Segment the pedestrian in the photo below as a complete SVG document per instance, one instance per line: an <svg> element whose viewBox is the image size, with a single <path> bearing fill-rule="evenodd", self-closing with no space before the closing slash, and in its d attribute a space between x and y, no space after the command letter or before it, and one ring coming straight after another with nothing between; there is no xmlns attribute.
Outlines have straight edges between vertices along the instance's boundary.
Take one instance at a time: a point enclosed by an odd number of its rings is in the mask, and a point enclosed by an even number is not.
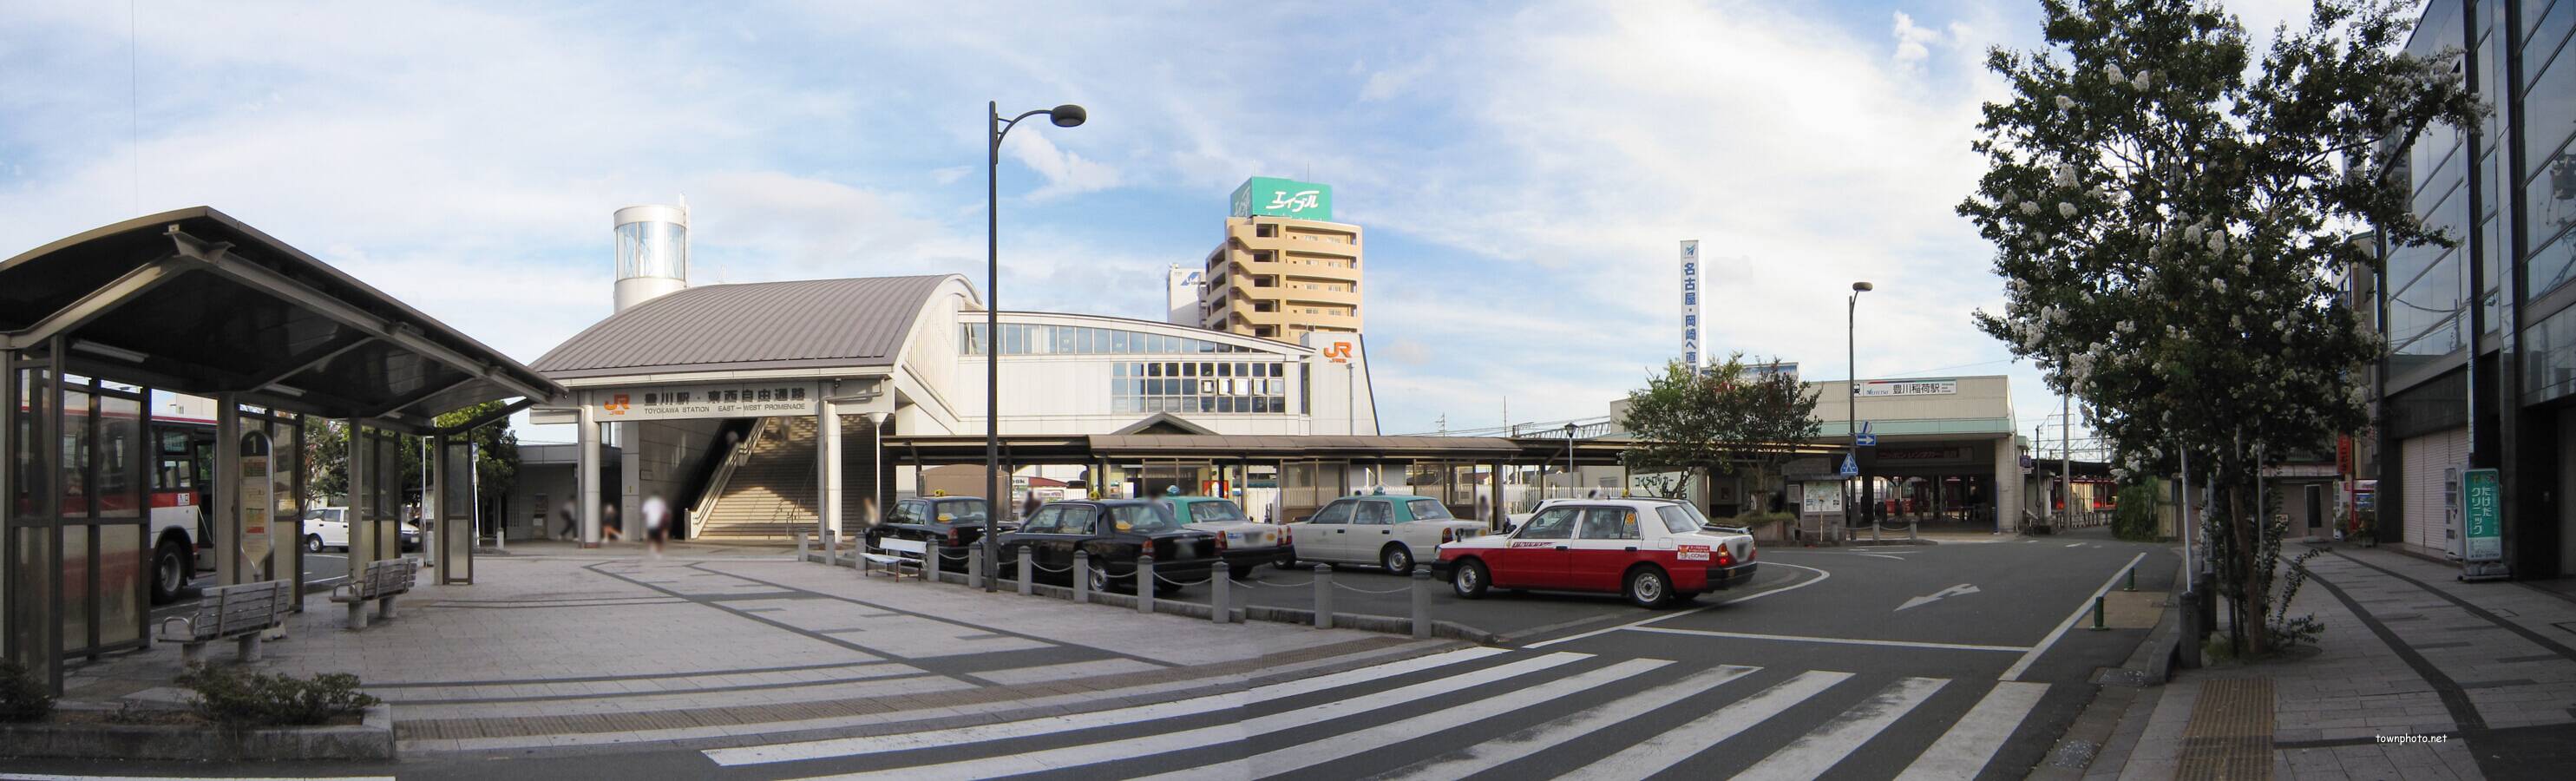
<svg viewBox="0 0 2576 781"><path fill-rule="evenodd" d="M619 541L623 542L622 528L619 523L617 509L615 503L603 503L601 518L601 533L603 541L613 538Z"/></svg>
<svg viewBox="0 0 2576 781"><path fill-rule="evenodd" d="M649 549L649 557L658 560L661 556L668 529L668 506L660 496L657 494L648 496L641 505L640 510L644 525L645 536Z"/></svg>
<svg viewBox="0 0 2576 781"><path fill-rule="evenodd" d="M557 512L561 519L562 527L556 536L560 539L578 539L578 531L577 504L572 500L567 498L559 507Z"/></svg>
<svg viewBox="0 0 2576 781"><path fill-rule="evenodd" d="M1042 500L1033 491L1026 496L1019 510L1018 519L1024 521L1035 514L1043 505Z"/></svg>

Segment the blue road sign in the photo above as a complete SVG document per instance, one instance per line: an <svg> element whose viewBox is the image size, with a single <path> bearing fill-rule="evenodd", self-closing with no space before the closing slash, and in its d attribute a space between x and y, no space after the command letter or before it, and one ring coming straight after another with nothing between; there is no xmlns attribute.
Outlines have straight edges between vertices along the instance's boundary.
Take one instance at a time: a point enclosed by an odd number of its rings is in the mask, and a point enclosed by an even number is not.
<svg viewBox="0 0 2576 781"><path fill-rule="evenodd" d="M1840 470L1840 475L1846 477L1853 477L1859 474L1855 458L1852 454L1846 454L1846 458L1842 463Z"/></svg>
<svg viewBox="0 0 2576 781"><path fill-rule="evenodd" d="M1857 447L1874 447L1876 444L1876 438L1874 434L1862 433L1855 436L1854 443Z"/></svg>

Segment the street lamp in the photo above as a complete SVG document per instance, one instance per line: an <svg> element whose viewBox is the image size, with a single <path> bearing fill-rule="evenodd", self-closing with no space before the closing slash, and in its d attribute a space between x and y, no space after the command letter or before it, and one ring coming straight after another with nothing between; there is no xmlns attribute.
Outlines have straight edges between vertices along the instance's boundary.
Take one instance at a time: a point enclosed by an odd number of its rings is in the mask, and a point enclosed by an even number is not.
<svg viewBox="0 0 2576 781"><path fill-rule="evenodd" d="M1866 281L1858 281L1851 284L1851 293L1847 299L1847 363L1850 377L1847 395L1847 433L1852 439L1852 446L1847 455L1856 466L1859 430L1856 423L1856 401L1860 388L1856 364L1856 307L1859 294L1873 290L1875 285ZM1846 527L1851 527L1853 516L1862 509L1855 506L1846 506ZM1861 503L1869 502L1867 476L1862 476Z"/></svg>
<svg viewBox="0 0 2576 781"><path fill-rule="evenodd" d="M1001 474L998 441L998 357L1001 341L998 326L998 223L997 214L998 150L1005 136L1020 120L1045 113L1054 125L1069 128L1083 124L1087 117L1087 111L1079 105L1065 104L1049 109L1027 111L1007 120L998 116L998 102L988 102L988 275L986 291L987 316L983 347L987 355L988 388L986 413L987 423L987 468L988 472L986 526L981 538L981 553L987 566L983 584L988 592L997 591L997 581L993 567L998 564L996 519L1009 505L1008 485Z"/></svg>
<svg viewBox="0 0 2576 781"><path fill-rule="evenodd" d="M1568 498L1575 498L1578 479L1575 463L1574 444L1577 427L1574 423L1568 422L1563 428L1566 435L1568 463L1568 469L1567 473L1569 485Z"/></svg>

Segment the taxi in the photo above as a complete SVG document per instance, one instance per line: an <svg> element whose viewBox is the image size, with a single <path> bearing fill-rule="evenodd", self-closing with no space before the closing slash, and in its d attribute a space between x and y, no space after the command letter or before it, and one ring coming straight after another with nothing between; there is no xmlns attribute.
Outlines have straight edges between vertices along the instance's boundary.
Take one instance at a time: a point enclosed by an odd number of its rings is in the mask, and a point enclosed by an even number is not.
<svg viewBox="0 0 2576 781"><path fill-rule="evenodd" d="M1457 596L1476 600L1491 588L1616 593L1642 607L1662 607L1686 601L1702 593L1748 583L1755 574L1757 549L1750 535L1709 525L1704 515L1684 501L1618 498L1558 501L1545 504L1510 533L1469 538L1438 545L1433 575L1450 581Z"/></svg>

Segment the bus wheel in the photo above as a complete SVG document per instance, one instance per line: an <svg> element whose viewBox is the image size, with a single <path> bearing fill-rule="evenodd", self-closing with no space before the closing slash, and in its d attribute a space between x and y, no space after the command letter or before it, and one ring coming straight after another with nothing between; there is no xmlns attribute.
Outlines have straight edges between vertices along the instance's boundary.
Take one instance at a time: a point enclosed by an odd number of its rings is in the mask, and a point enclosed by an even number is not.
<svg viewBox="0 0 2576 781"><path fill-rule="evenodd" d="M153 561L152 603L163 604L176 600L191 576L187 547L177 539L165 539L156 546Z"/></svg>

